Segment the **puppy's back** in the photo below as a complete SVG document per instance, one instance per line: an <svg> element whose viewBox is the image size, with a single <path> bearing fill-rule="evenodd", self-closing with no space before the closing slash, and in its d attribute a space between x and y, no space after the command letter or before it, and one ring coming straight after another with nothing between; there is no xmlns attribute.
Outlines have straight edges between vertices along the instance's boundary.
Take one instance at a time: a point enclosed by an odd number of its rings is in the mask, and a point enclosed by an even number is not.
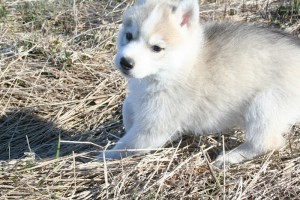
<svg viewBox="0 0 300 200"><path fill-rule="evenodd" d="M245 82L249 82L254 86L259 83L262 86L268 86L274 83L283 82L288 79L293 79L295 84L300 86L300 81L296 81L295 78L300 76L300 40L293 37L280 31L269 29L262 27L258 27L239 24L219 23L204 25L204 43L201 57L204 61L208 69L211 73L212 78L218 78L219 81L222 81L222 77L235 79L238 77Z"/></svg>

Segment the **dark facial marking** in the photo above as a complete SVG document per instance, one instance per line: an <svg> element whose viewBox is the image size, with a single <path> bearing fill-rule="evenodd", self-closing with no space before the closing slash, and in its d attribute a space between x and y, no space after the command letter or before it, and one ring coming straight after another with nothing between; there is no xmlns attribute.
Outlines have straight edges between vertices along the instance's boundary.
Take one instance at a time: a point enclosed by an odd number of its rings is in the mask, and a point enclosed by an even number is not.
<svg viewBox="0 0 300 200"><path fill-rule="evenodd" d="M151 45L151 50L154 52L158 53L162 51L164 49L162 48L161 47L157 45L153 45L152 47Z"/></svg>
<svg viewBox="0 0 300 200"><path fill-rule="evenodd" d="M133 37L132 33L128 32L125 34L127 40L130 41L134 38Z"/></svg>

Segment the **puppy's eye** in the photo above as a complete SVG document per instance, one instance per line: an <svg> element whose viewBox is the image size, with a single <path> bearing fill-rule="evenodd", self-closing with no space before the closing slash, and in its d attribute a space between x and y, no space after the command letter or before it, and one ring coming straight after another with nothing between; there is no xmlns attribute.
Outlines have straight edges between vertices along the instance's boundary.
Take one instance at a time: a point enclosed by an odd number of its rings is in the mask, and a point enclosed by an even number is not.
<svg viewBox="0 0 300 200"><path fill-rule="evenodd" d="M152 47L151 45L151 50L154 52L158 53L162 51L163 50L165 49L163 48L161 48L161 47L157 45L153 45Z"/></svg>
<svg viewBox="0 0 300 200"><path fill-rule="evenodd" d="M126 39L129 41L130 41L134 38L133 37L132 33L128 32L125 34Z"/></svg>

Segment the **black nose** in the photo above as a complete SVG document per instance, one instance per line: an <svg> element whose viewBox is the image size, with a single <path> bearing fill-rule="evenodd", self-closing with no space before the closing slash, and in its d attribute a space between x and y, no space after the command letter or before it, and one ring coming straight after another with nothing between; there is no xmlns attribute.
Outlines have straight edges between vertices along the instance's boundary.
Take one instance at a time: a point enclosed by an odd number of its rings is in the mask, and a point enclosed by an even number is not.
<svg viewBox="0 0 300 200"><path fill-rule="evenodd" d="M122 57L120 61L120 64L123 69L128 70L132 69L134 66L134 61L132 59L128 58Z"/></svg>

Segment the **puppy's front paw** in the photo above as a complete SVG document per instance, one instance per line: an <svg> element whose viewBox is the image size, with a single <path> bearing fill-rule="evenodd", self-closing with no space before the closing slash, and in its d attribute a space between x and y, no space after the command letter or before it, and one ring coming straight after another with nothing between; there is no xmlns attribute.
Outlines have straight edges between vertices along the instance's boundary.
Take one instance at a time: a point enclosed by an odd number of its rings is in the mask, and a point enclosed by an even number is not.
<svg viewBox="0 0 300 200"><path fill-rule="evenodd" d="M102 151L104 152L100 152L97 158L100 161L104 161L104 159L107 160L117 160L121 159L121 153L116 151Z"/></svg>

